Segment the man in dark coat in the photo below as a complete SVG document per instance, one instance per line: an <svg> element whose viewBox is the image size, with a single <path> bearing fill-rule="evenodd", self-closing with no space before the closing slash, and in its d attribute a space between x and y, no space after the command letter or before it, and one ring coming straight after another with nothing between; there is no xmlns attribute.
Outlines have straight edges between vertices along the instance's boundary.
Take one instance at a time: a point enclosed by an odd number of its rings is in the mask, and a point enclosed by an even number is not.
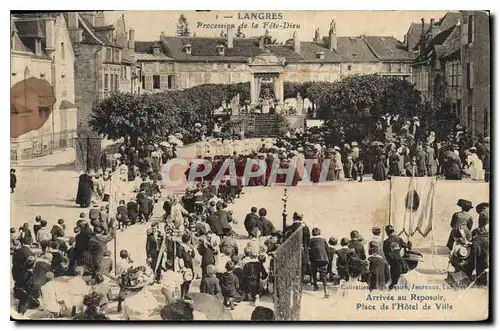
<svg viewBox="0 0 500 331"><path fill-rule="evenodd" d="M261 236L269 236L275 233L277 231L276 230L272 222L266 218L267 212L266 208L261 208L259 211L259 218L257 221L256 225L259 229L261 234Z"/></svg>
<svg viewBox="0 0 500 331"><path fill-rule="evenodd" d="M138 216L138 205L136 201L132 199L127 203L128 218L129 220L132 225L136 223Z"/></svg>
<svg viewBox="0 0 500 331"><path fill-rule="evenodd" d="M309 252L310 261L311 265L312 281L315 292L319 288L317 284L317 273L319 272L321 280L323 284L325 298L329 297L327 286L328 264L328 244L325 238L320 237L321 233L320 228L313 228L312 233L312 237L310 241Z"/></svg>
<svg viewBox="0 0 500 331"><path fill-rule="evenodd" d="M76 199L76 203L80 205L80 207L85 208L89 206L91 201L91 197L93 189L94 189L92 179L88 174L84 173L85 174L80 175L79 180L77 195Z"/></svg>
<svg viewBox="0 0 500 331"><path fill-rule="evenodd" d="M22 276L27 266L28 256L34 256L34 254L27 245L23 245L20 241L12 255L12 276L14 281L15 287L18 287L17 283L21 281Z"/></svg>
<svg viewBox="0 0 500 331"><path fill-rule="evenodd" d="M210 226L211 231L220 237L225 235L224 230L224 229L221 223L221 219L215 213L210 215L209 215L207 219L207 222Z"/></svg>
<svg viewBox="0 0 500 331"><path fill-rule="evenodd" d="M17 180L17 178L15 174L15 169L11 169L10 172L10 183L11 193L15 193L14 192L16 186Z"/></svg>
<svg viewBox="0 0 500 331"><path fill-rule="evenodd" d="M418 177L422 177L427 175L427 157L428 159L427 153L423 150L422 146L417 146L416 153L416 163L417 167L416 169L417 171L416 176Z"/></svg>
<svg viewBox="0 0 500 331"><path fill-rule="evenodd" d="M35 225L34 223L33 228L34 238L37 238L38 232L42 227L41 223L42 219L43 218L39 215L35 217Z"/></svg>
<svg viewBox="0 0 500 331"><path fill-rule="evenodd" d="M306 273L310 273L309 250L307 249L310 245L311 235L310 231L307 225L303 221L303 215L298 213L294 213L293 218L293 223L289 226L286 227L284 236L286 241L301 225L302 227L302 237L303 235L302 244L302 271L301 269L302 274L301 276L303 281Z"/></svg>
<svg viewBox="0 0 500 331"><path fill-rule="evenodd" d="M158 223L154 222L151 227L148 231L146 242L146 253L147 261L153 270L154 271L160 257L160 249L162 245L164 239L162 235L158 229ZM161 269L160 267L156 270L155 281L159 282L161 275ZM161 260L160 263L161 266Z"/></svg>
<svg viewBox="0 0 500 331"><path fill-rule="evenodd" d="M349 248L353 250L358 258L362 260L366 260L366 256L365 249L361 241L360 233L356 230L352 230L350 234L351 240L349 244Z"/></svg>
<svg viewBox="0 0 500 331"><path fill-rule="evenodd" d="M387 282L391 279L390 268L388 263L385 258L381 255L380 248L379 244L373 240L369 245L369 253L370 257L368 258L369 264L369 276L368 281L370 290L386 290L386 286Z"/></svg>
<svg viewBox="0 0 500 331"><path fill-rule="evenodd" d="M461 211L454 213L450 224L451 230L447 244L447 248L451 251L456 239L461 237L465 235L465 240L466 238L469 242L472 238L471 232L473 224L473 220L472 216L468 213L473 207L472 202L463 199L459 199L457 203L458 206L461 207Z"/></svg>
<svg viewBox="0 0 500 331"><path fill-rule="evenodd" d="M128 213L127 207L124 200L120 200L119 202L119 206L117 208L116 214L116 218L118 222L118 228L123 229L127 228L129 222Z"/></svg>
<svg viewBox="0 0 500 331"><path fill-rule="evenodd" d="M407 245L402 238L394 234L395 230L393 226L388 224L385 228L387 239L384 240L382 245L384 254L386 256L392 251L390 247L391 247L391 243L394 242L398 243L399 247L401 248L405 248L408 246Z"/></svg>
<svg viewBox="0 0 500 331"><path fill-rule="evenodd" d="M150 210L150 206L145 189L141 189L136 198L138 206L139 216L140 221L148 222L149 220Z"/></svg>
<svg viewBox="0 0 500 331"><path fill-rule="evenodd" d="M247 214L244 221L244 225L246 230L249 236L251 234L254 227L256 226L258 218L259 218L257 214L257 207L252 207L251 210L251 212Z"/></svg>
<svg viewBox="0 0 500 331"><path fill-rule="evenodd" d="M476 285L484 286L489 284L489 252L490 248L489 237L489 229L488 218L479 216L479 227L474 231L475 235L472 240L468 264L468 277L476 280Z"/></svg>

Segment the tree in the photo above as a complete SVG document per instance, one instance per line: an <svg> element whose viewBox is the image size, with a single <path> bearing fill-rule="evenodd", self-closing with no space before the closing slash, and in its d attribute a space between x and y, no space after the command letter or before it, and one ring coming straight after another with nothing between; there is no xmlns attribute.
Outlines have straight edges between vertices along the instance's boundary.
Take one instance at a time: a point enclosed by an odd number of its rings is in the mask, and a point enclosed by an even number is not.
<svg viewBox="0 0 500 331"><path fill-rule="evenodd" d="M186 17L182 14L181 14L178 20L177 26L176 35L179 36L183 37L190 36L190 33L188 27L188 23Z"/></svg>

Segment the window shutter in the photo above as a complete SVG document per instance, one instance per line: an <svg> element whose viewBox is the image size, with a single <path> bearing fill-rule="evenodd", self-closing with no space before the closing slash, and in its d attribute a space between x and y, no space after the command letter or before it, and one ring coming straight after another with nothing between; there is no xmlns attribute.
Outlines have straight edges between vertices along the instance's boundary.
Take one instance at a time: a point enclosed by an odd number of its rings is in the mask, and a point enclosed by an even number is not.
<svg viewBox="0 0 500 331"><path fill-rule="evenodd" d="M469 15L468 20L468 44L470 44L474 43L474 24L475 22L474 17L473 15Z"/></svg>
<svg viewBox="0 0 500 331"><path fill-rule="evenodd" d="M469 89L473 89L474 87L474 77L473 62L468 62L467 65L467 86Z"/></svg>
<svg viewBox="0 0 500 331"><path fill-rule="evenodd" d="M160 75L160 89L163 90L167 89L168 87L168 76L166 75Z"/></svg>
<svg viewBox="0 0 500 331"><path fill-rule="evenodd" d="M150 75L144 77L146 77L146 90L151 91L153 90L153 77Z"/></svg>

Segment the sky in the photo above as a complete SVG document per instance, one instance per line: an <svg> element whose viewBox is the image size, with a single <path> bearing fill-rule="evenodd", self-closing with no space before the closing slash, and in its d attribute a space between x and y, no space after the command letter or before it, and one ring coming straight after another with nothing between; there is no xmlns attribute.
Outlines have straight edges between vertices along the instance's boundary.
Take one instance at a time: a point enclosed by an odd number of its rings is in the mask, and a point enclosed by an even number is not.
<svg viewBox="0 0 500 331"><path fill-rule="evenodd" d="M446 11L266 11L270 17L261 20L245 19L246 15L257 12L243 11L213 11L207 12L185 11L115 11L106 13L107 24L114 24L119 17L124 13L128 28L135 29L135 41L147 41L158 40L162 31L167 35L174 35L178 18L182 13L187 18L189 30L199 36L219 36L222 29L218 27L214 28L206 24L233 24L237 27L241 23L248 25L241 30L247 37L261 35L265 32L264 23L279 23L280 27L274 28L268 25L267 27L271 35L279 41L285 41L291 38L296 29L299 39L304 41L313 40L314 32L319 27L321 37L327 36L332 19L336 20L337 36L357 36L361 35L384 36L393 36L402 42L409 27L412 22L420 23L423 17L428 23L432 17L437 21L446 14ZM260 26L252 28L252 23ZM198 27L200 23L206 26Z"/></svg>

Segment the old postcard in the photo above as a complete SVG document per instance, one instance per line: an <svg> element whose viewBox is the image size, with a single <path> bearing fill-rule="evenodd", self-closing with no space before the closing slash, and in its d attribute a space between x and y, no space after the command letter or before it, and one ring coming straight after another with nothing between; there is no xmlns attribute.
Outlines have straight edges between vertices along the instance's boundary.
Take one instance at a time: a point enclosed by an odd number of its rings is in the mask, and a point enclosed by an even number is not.
<svg viewBox="0 0 500 331"><path fill-rule="evenodd" d="M489 275L490 256L489 203L491 108L490 13L483 11L203 11L131 11L11 12L11 230L11 319L16 320L112 320L375 321L484 321L490 318Z"/></svg>

